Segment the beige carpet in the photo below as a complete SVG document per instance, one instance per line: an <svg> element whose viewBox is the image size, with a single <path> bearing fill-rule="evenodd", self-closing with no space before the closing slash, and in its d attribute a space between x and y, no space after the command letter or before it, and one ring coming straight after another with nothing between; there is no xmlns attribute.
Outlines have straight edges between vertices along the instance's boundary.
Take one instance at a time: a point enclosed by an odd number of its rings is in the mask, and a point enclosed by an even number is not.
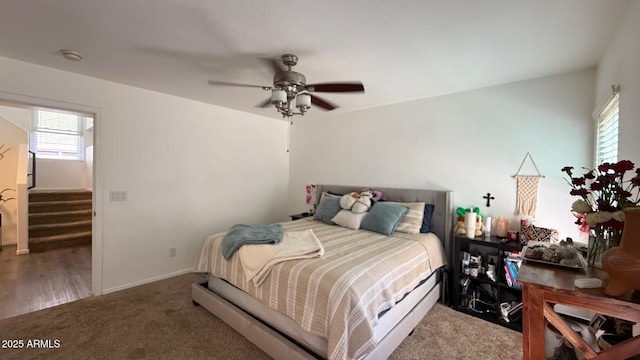
<svg viewBox="0 0 640 360"><path fill-rule="evenodd" d="M0 348L0 359L244 359L269 359L266 355L221 321L202 308L193 306L190 296L190 284L198 279L192 273L102 296L85 299L53 308L11 318L0 320L0 340L21 339L25 346L21 349L10 349ZM411 336L407 338L393 354L391 359L522 359L521 334L458 312L437 304L422 321ZM49 348L27 348L30 340L49 340Z"/></svg>

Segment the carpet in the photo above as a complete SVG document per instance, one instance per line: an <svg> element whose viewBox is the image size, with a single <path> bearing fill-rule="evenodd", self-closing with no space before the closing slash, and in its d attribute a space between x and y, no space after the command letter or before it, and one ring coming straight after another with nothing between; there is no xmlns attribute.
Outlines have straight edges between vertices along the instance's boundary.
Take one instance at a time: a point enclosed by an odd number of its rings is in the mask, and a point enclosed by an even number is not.
<svg viewBox="0 0 640 360"><path fill-rule="evenodd" d="M190 285L199 278L194 274L187 274L101 296L88 298L51 308L6 319L0 320L0 345L13 345L20 346L18 341L9 342L5 340L22 340L22 348L9 349L0 347L0 359L244 359L269 359L264 353L220 320L201 307L193 306L190 295ZM522 359L521 334L453 310L437 303L413 332L390 357L395 360L416 359Z"/></svg>

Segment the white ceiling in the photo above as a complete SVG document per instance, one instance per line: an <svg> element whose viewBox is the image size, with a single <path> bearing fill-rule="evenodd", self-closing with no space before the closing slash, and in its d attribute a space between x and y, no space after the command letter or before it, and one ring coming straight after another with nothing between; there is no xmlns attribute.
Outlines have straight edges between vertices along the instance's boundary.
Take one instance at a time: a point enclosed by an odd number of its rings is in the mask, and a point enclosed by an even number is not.
<svg viewBox="0 0 640 360"><path fill-rule="evenodd" d="M583 69L596 65L617 28L628 4L627 0L413 0L394 1L374 0L332 0L318 1L296 0L263 1L253 0L0 0L0 56L7 57L267 116L279 118L274 109L254 108L270 94L258 88L213 87L207 84L209 79L260 85L271 85L272 74L258 57L278 57L284 53L295 53L301 58L295 70L306 75L308 83L361 80L366 87L365 94L321 94L323 98L341 106L336 112L372 107ZM84 55L81 62L66 61L58 51L63 48L72 49ZM320 117L328 113L314 107L305 117Z"/></svg>

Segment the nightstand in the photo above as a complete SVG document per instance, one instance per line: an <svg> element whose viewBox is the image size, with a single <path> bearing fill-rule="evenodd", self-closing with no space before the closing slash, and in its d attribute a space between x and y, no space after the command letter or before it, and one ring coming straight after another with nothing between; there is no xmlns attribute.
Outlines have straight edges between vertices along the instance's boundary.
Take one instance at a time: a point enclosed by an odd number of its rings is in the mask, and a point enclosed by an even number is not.
<svg viewBox="0 0 640 360"><path fill-rule="evenodd" d="M307 217L311 216L313 215L307 212L304 212L302 213L290 215L288 216L290 217L292 221L301 219Z"/></svg>

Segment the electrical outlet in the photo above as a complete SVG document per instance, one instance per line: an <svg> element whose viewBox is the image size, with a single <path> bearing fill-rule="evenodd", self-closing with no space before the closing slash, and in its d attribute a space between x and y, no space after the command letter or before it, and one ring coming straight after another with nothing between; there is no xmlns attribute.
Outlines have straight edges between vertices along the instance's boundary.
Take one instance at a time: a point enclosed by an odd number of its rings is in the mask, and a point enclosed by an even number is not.
<svg viewBox="0 0 640 360"><path fill-rule="evenodd" d="M173 257L177 256L177 249L174 245L174 247L170 247L169 250L169 257Z"/></svg>

